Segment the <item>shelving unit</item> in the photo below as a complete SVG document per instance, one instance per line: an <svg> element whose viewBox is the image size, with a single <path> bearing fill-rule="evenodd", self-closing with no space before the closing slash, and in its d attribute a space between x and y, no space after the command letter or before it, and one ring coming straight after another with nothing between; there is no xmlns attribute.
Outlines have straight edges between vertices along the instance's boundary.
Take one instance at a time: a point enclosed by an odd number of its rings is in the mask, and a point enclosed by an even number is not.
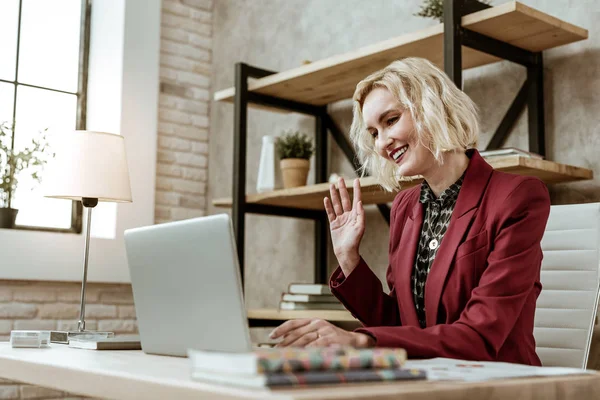
<svg viewBox="0 0 600 400"><path fill-rule="evenodd" d="M234 146L232 199L214 199L214 206L231 208L242 278L244 273L245 213L251 213L311 219L315 221L315 282L326 283L328 226L322 200L328 194L327 171L327 130L356 170L359 166L353 148L327 112L327 104L351 97L357 83L366 76L400 58L415 56L426 58L444 69L458 87L462 88L462 70L506 60L525 66L527 77L489 143L487 150L501 147L524 108L528 108L529 151L545 156L545 135L543 89L543 50L587 39L588 31L514 1L493 7L473 0L444 0L444 23L387 40L350 52L277 73L241 63L235 65L235 86L215 93L214 100L234 103ZM297 112L315 117L315 185L258 194L246 194L247 111L250 106L280 112ZM536 176L548 184L593 179L593 171L584 168L531 158L512 156L487 160L495 169L518 174ZM307 311L248 310L250 326L274 325L283 320L310 315L334 321L344 321L352 316L344 311ZM397 193L386 193L372 177L361 178L364 204L376 204L389 224L389 204ZM405 181L404 188L419 184L420 178Z"/></svg>

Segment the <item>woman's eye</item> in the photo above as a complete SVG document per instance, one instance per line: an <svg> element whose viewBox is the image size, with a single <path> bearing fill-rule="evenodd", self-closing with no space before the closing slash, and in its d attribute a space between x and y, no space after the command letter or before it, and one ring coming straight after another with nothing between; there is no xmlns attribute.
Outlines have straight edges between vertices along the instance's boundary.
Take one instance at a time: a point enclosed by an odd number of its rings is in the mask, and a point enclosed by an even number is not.
<svg viewBox="0 0 600 400"><path fill-rule="evenodd" d="M377 131L374 131L370 132L370 133L373 138L374 139L376 139L378 137L378 133Z"/></svg>
<svg viewBox="0 0 600 400"><path fill-rule="evenodd" d="M394 123L398 120L398 117L393 117L387 120L388 125L392 125Z"/></svg>

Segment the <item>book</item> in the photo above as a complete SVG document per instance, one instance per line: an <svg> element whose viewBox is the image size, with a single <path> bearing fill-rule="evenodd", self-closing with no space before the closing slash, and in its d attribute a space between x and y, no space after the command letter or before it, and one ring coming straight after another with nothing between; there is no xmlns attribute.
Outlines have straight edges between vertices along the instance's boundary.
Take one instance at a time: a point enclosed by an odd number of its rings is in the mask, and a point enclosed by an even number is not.
<svg viewBox="0 0 600 400"><path fill-rule="evenodd" d="M480 152L480 155L485 158L504 156L516 155L531 158L543 159L543 157L539 154L512 147L507 147L509 148L505 148L483 151Z"/></svg>
<svg viewBox="0 0 600 400"><path fill-rule="evenodd" d="M141 344L139 336L132 336L130 337L117 337L97 339L71 338L69 340L69 347L73 348L97 350L141 350Z"/></svg>
<svg viewBox="0 0 600 400"><path fill-rule="evenodd" d="M299 302L294 302L280 301L280 306L279 304L281 310L345 310L345 306L341 303L321 303Z"/></svg>
<svg viewBox="0 0 600 400"><path fill-rule="evenodd" d="M425 370L413 369L364 369L366 370L330 371L320 371L293 373L273 373L252 376L219 374L219 373L204 371L192 371L192 378L194 380L231 385L257 388L262 387L281 387L288 386L303 387L320 384L343 383L371 382L376 381L417 380L428 379Z"/></svg>
<svg viewBox="0 0 600 400"><path fill-rule="evenodd" d="M210 371L215 373L250 376L268 373L286 373L316 371L343 371L359 369L394 369L402 367L406 363L407 355L405 349L395 348L378 348L358 349L350 347L329 347L321 348L277 347L275 348L257 348L252 352L234 353L189 349L188 353L192 366L192 371Z"/></svg>
<svg viewBox="0 0 600 400"><path fill-rule="evenodd" d="M304 302L327 303L339 303L339 300L335 296L331 295L320 295L302 294L282 293L282 301L295 302Z"/></svg>
<svg viewBox="0 0 600 400"><path fill-rule="evenodd" d="M332 294L330 289L328 285L322 284L298 283L290 283L288 287L288 292L292 294L296 294L323 295L327 294L330 295Z"/></svg>

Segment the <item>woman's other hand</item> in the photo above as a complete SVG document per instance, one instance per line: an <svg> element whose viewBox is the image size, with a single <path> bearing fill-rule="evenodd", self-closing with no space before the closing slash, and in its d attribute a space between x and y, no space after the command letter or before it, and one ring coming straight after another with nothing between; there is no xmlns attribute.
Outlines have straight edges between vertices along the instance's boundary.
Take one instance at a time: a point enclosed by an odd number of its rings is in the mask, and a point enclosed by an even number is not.
<svg viewBox="0 0 600 400"><path fill-rule="evenodd" d="M340 177L339 184L339 192L332 183L330 187L331 200L325 196L324 201L325 208L329 220L332 243L334 252L341 268L345 276L348 276L358 264L360 260L359 251L359 245L365 230L365 222L364 211L361 199L360 180L355 178L354 185L354 191L353 202L351 203L344 179Z"/></svg>
<svg viewBox="0 0 600 400"><path fill-rule="evenodd" d="M359 348L373 347L375 343L374 339L368 335L362 333L350 332L335 326L329 322L321 319L293 319L285 322L271 332L269 337L272 339L282 338L282 341L275 346L278 347L324 347L333 345L348 346Z"/></svg>

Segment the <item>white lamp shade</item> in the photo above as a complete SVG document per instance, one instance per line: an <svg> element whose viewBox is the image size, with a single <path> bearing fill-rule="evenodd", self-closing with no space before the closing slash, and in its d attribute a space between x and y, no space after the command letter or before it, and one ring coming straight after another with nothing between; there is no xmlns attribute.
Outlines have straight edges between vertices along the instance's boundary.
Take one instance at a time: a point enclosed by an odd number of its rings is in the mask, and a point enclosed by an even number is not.
<svg viewBox="0 0 600 400"><path fill-rule="evenodd" d="M124 136L110 133L79 130L60 135L60 140L52 144L52 148L55 152L55 157L48 163L48 167L43 176L43 192L45 197L79 200L83 198L93 198L106 202L131 202L132 200Z"/></svg>

